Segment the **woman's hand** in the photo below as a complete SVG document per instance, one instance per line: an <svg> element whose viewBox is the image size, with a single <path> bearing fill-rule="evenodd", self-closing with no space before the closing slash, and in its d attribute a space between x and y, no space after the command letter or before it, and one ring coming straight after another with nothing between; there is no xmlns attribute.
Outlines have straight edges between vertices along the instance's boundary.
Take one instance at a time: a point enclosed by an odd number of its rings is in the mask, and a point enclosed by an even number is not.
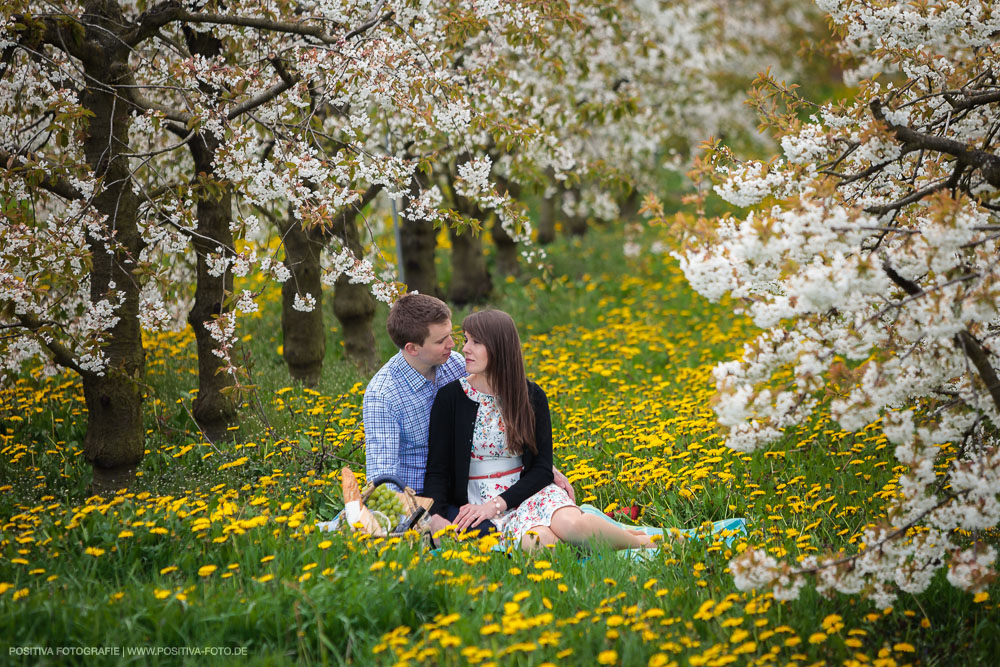
<svg viewBox="0 0 1000 667"><path fill-rule="evenodd" d="M457 516L454 522L459 532L476 527L485 520L491 520L497 517L506 505L503 499L498 498L496 501L500 503L500 507L492 500L482 504L467 504L461 507Z"/></svg>
<svg viewBox="0 0 1000 667"><path fill-rule="evenodd" d="M570 500L575 503L575 493L572 486L566 477L558 470L553 465L553 472L554 482L556 486L564 490L568 495Z"/></svg>

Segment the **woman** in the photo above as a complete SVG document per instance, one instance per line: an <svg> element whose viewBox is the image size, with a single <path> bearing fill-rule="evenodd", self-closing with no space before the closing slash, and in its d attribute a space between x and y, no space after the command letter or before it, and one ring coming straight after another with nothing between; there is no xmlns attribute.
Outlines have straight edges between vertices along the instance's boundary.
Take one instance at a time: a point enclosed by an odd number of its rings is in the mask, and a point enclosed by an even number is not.
<svg viewBox="0 0 1000 667"><path fill-rule="evenodd" d="M518 545L527 550L563 541L579 545L600 540L617 549L651 547L651 539L644 533L627 531L596 516L583 513L553 481L551 423L546 395L536 384L526 379L519 335L511 317L502 311L490 310L470 314L463 322L466 376L440 388L432 408L429 435L429 454L423 493L434 501L430 513L449 516L460 531L476 527L486 520L492 522L508 547Z"/></svg>

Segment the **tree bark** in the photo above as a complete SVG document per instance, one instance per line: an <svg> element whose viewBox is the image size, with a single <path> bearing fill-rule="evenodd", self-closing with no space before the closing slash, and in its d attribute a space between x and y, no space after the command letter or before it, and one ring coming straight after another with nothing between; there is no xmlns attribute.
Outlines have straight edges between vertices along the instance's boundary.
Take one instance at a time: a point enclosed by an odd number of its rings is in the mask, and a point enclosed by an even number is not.
<svg viewBox="0 0 1000 667"><path fill-rule="evenodd" d="M619 217L622 221L627 222L633 221L639 217L639 210L642 204L642 198L638 190L633 188L627 195L619 200Z"/></svg>
<svg viewBox="0 0 1000 667"><path fill-rule="evenodd" d="M491 294L493 287L491 278L486 264L480 232L470 229L459 230L449 225L449 234L452 246L451 261L452 272L448 295L451 302L459 306L468 304L485 302Z"/></svg>
<svg viewBox="0 0 1000 667"><path fill-rule="evenodd" d="M432 222L424 220L411 220L403 217L400 228L400 251L403 268L409 290L440 297L435 260L436 238L436 230ZM409 207L409 201L419 196L426 183L425 177L419 174L414 176L410 191L403 201L403 211Z"/></svg>
<svg viewBox="0 0 1000 667"><path fill-rule="evenodd" d="M375 340L372 326L375 310L375 300L368 286L359 284L351 284L346 275L341 275L335 284L333 309L341 327L345 358L354 363L367 372L374 371L378 365ZM363 254L356 220L359 210L368 202L364 202L356 207L350 207L337 216L333 230L352 253L359 259ZM365 195L373 198L378 190L371 187Z"/></svg>
<svg viewBox="0 0 1000 667"><path fill-rule="evenodd" d="M519 260L519 253L517 244L514 240L502 226L499 216L494 216L494 221L491 227L491 237L496 248L495 265L497 272L502 276L516 276L520 273ZM512 198L517 199L521 193L518 186L498 177L499 185L509 193Z"/></svg>
<svg viewBox="0 0 1000 667"><path fill-rule="evenodd" d="M320 258L325 240L303 229L300 223L289 213L287 224L282 229L285 252L285 264L292 276L282 284L282 307L281 322L283 338L283 356L292 378L308 387L316 387L319 382L326 350L326 332L324 324ZM310 312L295 310L293 306L296 294L312 294L316 301L316 307Z"/></svg>
<svg viewBox="0 0 1000 667"><path fill-rule="evenodd" d="M571 237L583 237L586 233L588 224L587 217L578 213L567 215L566 219L565 234ZM582 197L578 188L574 188L573 192L575 195L575 201L579 203Z"/></svg>
<svg viewBox="0 0 1000 667"><path fill-rule="evenodd" d="M197 200L197 233L192 237L197 261L197 278L194 303L187 319L195 334L199 374L199 392L192 405L192 415L205 436L212 442L232 436L229 428L237 422L236 406L225 390L233 386L233 377L219 371L225 363L212 352L218 347L204 324L230 310L225 300L233 293L233 275L228 268L220 275L211 275L207 261L210 254L216 253L231 257L234 252L234 241L230 225L232 214L232 189L228 184L217 180L213 165L220 142L212 132L197 134L188 144L194 160L196 175L195 183ZM222 43L211 34L185 30L186 40L192 53L209 57L217 56L222 50Z"/></svg>
<svg viewBox="0 0 1000 667"><path fill-rule="evenodd" d="M539 219L537 242L541 245L547 245L553 242L556 236L555 226L557 213L560 205L560 195L558 187L556 187L551 197L542 197L540 206Z"/></svg>
<svg viewBox="0 0 1000 667"><path fill-rule="evenodd" d="M205 324L228 310L225 298L233 292L233 276L229 269L217 276L210 275L207 260L210 253L232 254L233 240L229 225L231 214L231 191L226 187L217 199L206 193L200 196L197 203L198 235L193 241L197 259L197 278L194 304L186 317L195 334L199 374L199 392L192 406L192 414L199 427L211 441L227 438L230 432L228 428L237 422L236 406L225 390L234 384L229 374L217 372L224 365L222 360L213 353L217 346Z"/></svg>
<svg viewBox="0 0 1000 667"><path fill-rule="evenodd" d="M102 301L113 290L122 301L116 310L117 322L110 330L103 352L107 362L103 375L88 371L82 374L84 395L88 413L88 426L83 445L84 457L93 467L91 492L105 495L129 485L144 454L144 431L142 422L143 382L145 356L138 317L140 282L134 272L142 247L138 224L138 198L133 192L128 159L121 154L128 151L129 107L117 100L116 87L133 83L128 64L129 50L104 25L124 25L125 21L119 7L112 3L90 2L84 39L89 47L81 61L88 83L80 95L83 106L93 114L86 126L83 145L86 161L100 182L92 204L106 219L107 228L114 231L113 246L89 234L87 238L92 257L90 277L90 299L93 304Z"/></svg>
<svg viewBox="0 0 1000 667"><path fill-rule="evenodd" d="M470 228L460 229L449 225L448 232L452 247L451 252L451 278L448 294L449 300L456 305L464 305L472 303L482 303L488 299L492 291L493 285L483 252L482 231ZM465 217L485 223L490 216L468 199L455 194L454 185L454 174L449 174L450 186L456 209Z"/></svg>

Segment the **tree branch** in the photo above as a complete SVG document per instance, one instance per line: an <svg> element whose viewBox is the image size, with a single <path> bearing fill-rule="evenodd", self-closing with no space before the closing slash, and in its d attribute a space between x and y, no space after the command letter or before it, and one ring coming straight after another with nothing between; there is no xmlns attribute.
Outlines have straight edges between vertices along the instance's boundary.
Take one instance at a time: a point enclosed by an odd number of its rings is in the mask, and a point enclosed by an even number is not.
<svg viewBox="0 0 1000 667"><path fill-rule="evenodd" d="M153 36L166 24L176 20L184 10L180 3L176 0L169 0L151 8L140 15L134 27L121 37L123 42L132 47Z"/></svg>
<svg viewBox="0 0 1000 667"><path fill-rule="evenodd" d="M88 372L81 368L74 359L72 352L63 345L54 340L47 340L49 337L38 334L39 330L45 325L33 315L29 314L16 314L17 318L25 328L29 329L32 333L36 334L38 338L52 354L55 361L62 366L73 370L81 375L86 375Z"/></svg>
<svg viewBox="0 0 1000 667"><path fill-rule="evenodd" d="M245 113L267 103L282 93L291 88L298 82L298 78L291 75L286 69L281 61L275 56L269 58L269 60L274 67L282 81L252 98L247 100L233 108L227 115L227 120L232 120Z"/></svg>
<svg viewBox="0 0 1000 667"><path fill-rule="evenodd" d="M987 353L976 338L967 329L955 334L955 343L966 355L973 364L987 388L996 407L1000 410L1000 380L988 357ZM901 276L887 262L883 264L883 268L890 279L907 293L911 299L919 297L925 293L917 284Z"/></svg>
<svg viewBox="0 0 1000 667"><path fill-rule="evenodd" d="M323 225L322 229L317 229L318 235L324 243L329 243L335 236L346 243L348 238L347 225L354 225L358 214L380 193L383 188L382 184L375 184L368 187L361 197L360 201L345 206L333 216L330 224Z"/></svg>
<svg viewBox="0 0 1000 667"><path fill-rule="evenodd" d="M943 180L920 190L913 192L909 195L889 204L878 206L866 207L865 212L875 215L883 215L912 203L916 202L933 193L946 188L952 180L947 181Z"/></svg>
<svg viewBox="0 0 1000 667"><path fill-rule="evenodd" d="M66 180L56 176L45 174L38 183L39 186L67 200L84 200L87 198ZM17 155L13 154L3 149L0 149L0 165L9 170L13 169L17 166L27 166L25 165L17 165L18 158L23 158L29 160L34 158L30 155L19 154Z"/></svg>
<svg viewBox="0 0 1000 667"><path fill-rule="evenodd" d="M988 183L1000 189L1000 157L979 149L971 149L966 145L956 140L926 134L905 126L898 125L886 119L881 100L876 98L869 104L874 117L887 125L908 150L925 149L954 156L961 165L979 169Z"/></svg>
<svg viewBox="0 0 1000 667"><path fill-rule="evenodd" d="M373 10L369 19L361 25L347 33L344 39L348 40L365 32L383 22L392 18L395 11L391 9L384 14L380 14L387 0L381 0Z"/></svg>
<svg viewBox="0 0 1000 667"><path fill-rule="evenodd" d="M972 362L990 394L995 406L1000 410L1000 380L988 357L987 353L976 338L967 330L956 333L955 340L956 346L960 348Z"/></svg>
<svg viewBox="0 0 1000 667"><path fill-rule="evenodd" d="M1000 102L1000 89L996 91L974 95L965 94L965 99L960 100L956 99L954 93L944 93L943 97L951 106L954 110L962 110L996 102Z"/></svg>

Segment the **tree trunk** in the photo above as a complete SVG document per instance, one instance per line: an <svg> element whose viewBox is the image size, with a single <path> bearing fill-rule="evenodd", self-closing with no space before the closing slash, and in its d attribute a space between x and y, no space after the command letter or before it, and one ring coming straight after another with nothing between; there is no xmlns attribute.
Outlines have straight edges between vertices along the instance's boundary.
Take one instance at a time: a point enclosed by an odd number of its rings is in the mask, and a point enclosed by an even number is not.
<svg viewBox="0 0 1000 667"><path fill-rule="evenodd" d="M558 186L554 191L551 197L543 197L541 201L539 219L537 242L541 245L547 245L553 242L556 236L555 227L556 217L560 201Z"/></svg>
<svg viewBox="0 0 1000 667"><path fill-rule="evenodd" d="M119 318L108 334L103 350L107 363L102 376L88 370L82 373L84 394L88 415L88 426L83 445L84 457L93 467L91 492L105 495L129 485L144 454L144 431L142 421L143 382L145 356L138 317L140 282L134 271L143 245L137 224L138 200L133 192L129 161L121 153L129 151L130 108L117 99L116 87L133 84L128 65L129 51L116 36L104 29L88 26L85 38L90 48L81 60L89 84L81 93L81 103L93 115L86 126L83 144L86 160L99 182L93 207L105 216L108 229L113 230L115 244L110 250L104 240L88 235L87 240L91 252L90 303L102 302L112 290L122 301L114 313ZM94 24L123 25L124 19L117 5L93 3L90 9Z"/></svg>
<svg viewBox="0 0 1000 667"><path fill-rule="evenodd" d="M378 365L375 340L372 326L375 310L375 300L368 286L359 284L351 284L346 275L341 275L335 284L333 309L341 327L345 358L354 363L367 372L374 371ZM366 192L361 204L349 207L336 217L333 232L339 236L344 244L359 259L363 254L356 220L358 213L377 193L380 189L373 187Z"/></svg>
<svg viewBox="0 0 1000 667"><path fill-rule="evenodd" d="M439 297L438 281L435 263L436 231L432 222L424 220L410 220L404 217L401 221L400 230L400 253L408 290ZM414 175L409 195L403 199L403 211L409 207L409 200L418 197L426 183L425 178L421 175Z"/></svg>
<svg viewBox="0 0 1000 667"><path fill-rule="evenodd" d="M451 278L448 295L450 301L457 305L485 302L492 292L492 283L483 252L482 231L470 228L460 229L449 225L448 231L452 246L451 255ZM463 216L485 223L489 215L468 199L455 194L455 174L449 174L451 192L453 196L455 207Z"/></svg>
<svg viewBox="0 0 1000 667"><path fill-rule="evenodd" d="M497 215L491 227L491 237L496 248L495 259L495 267L498 274L502 276L518 276L520 268L518 262L519 253L516 243L502 227L499 217Z"/></svg>
<svg viewBox="0 0 1000 667"><path fill-rule="evenodd" d="M642 205L642 198L638 190L633 188L626 197L619 200L619 217L622 221L627 222L633 221L639 217L639 210Z"/></svg>
<svg viewBox="0 0 1000 667"><path fill-rule="evenodd" d="M316 387L319 382L326 350L326 334L322 309L323 301L320 261L324 240L302 229L301 225L289 212L288 221L282 232L285 251L285 264L292 276L282 284L282 307L281 322L283 338L283 356L292 378L308 387ZM304 295L308 293L316 299L316 306L309 312L297 311L293 306L296 294Z"/></svg>
<svg viewBox="0 0 1000 667"><path fill-rule="evenodd" d="M494 221L491 227L491 236L496 248L495 266L498 273L502 276L516 276L520 273L519 260L519 250L515 241L502 226L499 216L494 216ZM512 198L517 199L521 193L518 185L498 177L498 184L509 193Z"/></svg>
<svg viewBox="0 0 1000 667"><path fill-rule="evenodd" d="M448 296L450 301L459 306L468 304L485 302L489 297L493 287L491 278L486 264L480 232L470 229L458 230L450 225L448 230L452 245L451 260L452 273Z"/></svg>
<svg viewBox="0 0 1000 667"><path fill-rule="evenodd" d="M192 405L192 413L196 422L207 438L213 442L230 436L229 427L237 422L236 408L232 398L223 391L233 385L233 380L229 374L218 372L224 361L213 353L217 345L205 325L228 310L225 299L233 292L233 275L228 269L218 276L209 274L208 256L213 253L233 254L233 238L229 226L231 215L231 191L227 187L218 198L203 192L197 203L198 234L193 241L197 259L197 278L194 303L187 318L195 333L199 375L199 392ZM214 150L206 151L214 156Z"/></svg>
<svg viewBox="0 0 1000 667"><path fill-rule="evenodd" d="M351 284L346 276L341 275L335 284L333 305L334 313L341 326L345 358L354 363L367 372L377 369L376 345L372 326L375 310L375 301L367 285Z"/></svg>
<svg viewBox="0 0 1000 667"><path fill-rule="evenodd" d="M193 155L196 173L197 211L197 233L192 237L197 260L197 279L194 303L187 319L195 334L199 373L199 392L192 405L193 417L206 437L212 442L232 436L229 429L238 419L233 398L224 391L233 385L233 377L219 371L224 365L223 361L212 352L218 347L204 324L228 311L225 299L233 293L233 275L228 268L219 276L211 276L207 260L211 253L233 256L234 252L234 241L230 225L232 214L232 193L230 185L217 181L213 166L219 142L213 132L200 133L188 144ZM221 52L221 42L211 34L185 30L188 45L192 53L212 57Z"/></svg>
<svg viewBox="0 0 1000 667"><path fill-rule="evenodd" d="M586 234L588 223L587 216L578 212L581 206L582 197L579 188L572 188L573 200L576 204L576 210L571 214L567 213L566 217L564 233L571 237L581 237Z"/></svg>

